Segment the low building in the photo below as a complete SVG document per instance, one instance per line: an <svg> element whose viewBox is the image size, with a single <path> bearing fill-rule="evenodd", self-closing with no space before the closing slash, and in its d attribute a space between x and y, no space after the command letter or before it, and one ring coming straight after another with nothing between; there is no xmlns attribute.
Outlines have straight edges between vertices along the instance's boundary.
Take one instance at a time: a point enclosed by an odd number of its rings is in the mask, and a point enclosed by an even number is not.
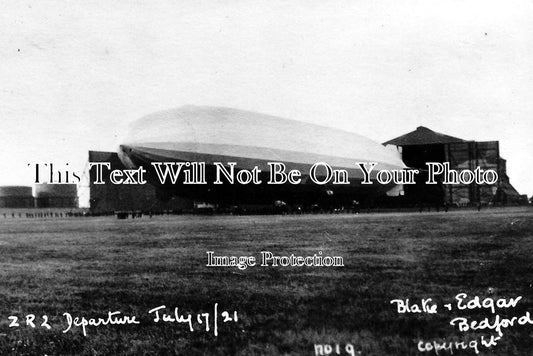
<svg viewBox="0 0 533 356"><path fill-rule="evenodd" d="M77 184L49 184L45 183L43 184L36 184L34 189L35 207L38 208L78 208L78 203Z"/></svg>
<svg viewBox="0 0 533 356"><path fill-rule="evenodd" d="M32 188L29 186L0 186L0 208L32 208L34 204L34 199L32 193Z"/></svg>

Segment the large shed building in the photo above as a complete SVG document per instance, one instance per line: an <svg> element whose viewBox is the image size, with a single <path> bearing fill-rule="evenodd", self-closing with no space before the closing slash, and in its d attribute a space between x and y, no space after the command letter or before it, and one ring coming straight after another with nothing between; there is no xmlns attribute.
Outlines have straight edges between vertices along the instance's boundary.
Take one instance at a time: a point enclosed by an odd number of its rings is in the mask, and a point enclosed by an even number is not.
<svg viewBox="0 0 533 356"><path fill-rule="evenodd" d="M94 213L107 213L119 211L136 211L153 212L189 210L193 208L193 202L186 199L180 199L173 197L166 201L159 198L155 186L148 184L116 185L112 183L104 178L104 184L95 184L96 178L96 167L92 167L89 171L89 200L90 210ZM115 152L89 151L89 162L110 162L110 170L120 169L123 170L124 166Z"/></svg>
<svg viewBox="0 0 533 356"><path fill-rule="evenodd" d="M466 140L436 132L420 125L416 130L388 141L383 144L395 146L401 154L404 162L408 167L421 170L415 185L404 185L405 201L412 204L429 204L440 205L447 204L459 206L478 204L504 204L521 202L522 197L510 183L506 171L506 160L500 157L498 141L488 141L482 142ZM425 184L428 177L427 162L449 163L450 168L459 171L468 169L473 171L478 167L484 170L491 169L498 173L499 179L495 184L444 184L441 179L434 185Z"/></svg>

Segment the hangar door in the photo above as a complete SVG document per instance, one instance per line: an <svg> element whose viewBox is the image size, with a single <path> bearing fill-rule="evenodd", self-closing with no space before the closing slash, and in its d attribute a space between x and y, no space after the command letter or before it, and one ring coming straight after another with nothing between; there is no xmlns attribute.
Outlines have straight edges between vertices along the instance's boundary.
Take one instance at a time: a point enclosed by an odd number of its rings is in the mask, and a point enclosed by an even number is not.
<svg viewBox="0 0 533 356"><path fill-rule="evenodd" d="M450 163L450 168L460 171L465 169L474 170L478 167L484 170L488 169L492 169L496 171L501 179L502 175L500 171L499 162L499 145L498 141L488 141L484 142L468 142L452 143L446 144L445 151L445 161ZM447 202L453 205L463 206L480 203L485 203L493 202L499 182L493 185L479 185L474 183L466 185L445 184L445 198Z"/></svg>

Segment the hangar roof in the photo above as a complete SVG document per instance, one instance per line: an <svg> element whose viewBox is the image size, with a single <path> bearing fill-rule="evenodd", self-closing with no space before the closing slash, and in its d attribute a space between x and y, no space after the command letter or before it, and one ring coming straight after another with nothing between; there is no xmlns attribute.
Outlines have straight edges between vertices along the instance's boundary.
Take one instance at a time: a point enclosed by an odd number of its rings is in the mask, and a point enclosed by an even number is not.
<svg viewBox="0 0 533 356"><path fill-rule="evenodd" d="M116 152L95 151L89 151L89 162L103 162L120 161Z"/></svg>
<svg viewBox="0 0 533 356"><path fill-rule="evenodd" d="M437 144L452 143L465 142L465 140L433 131L423 126L419 126L416 130L401 136L395 138L384 143L384 145L390 145L403 146L414 145Z"/></svg>

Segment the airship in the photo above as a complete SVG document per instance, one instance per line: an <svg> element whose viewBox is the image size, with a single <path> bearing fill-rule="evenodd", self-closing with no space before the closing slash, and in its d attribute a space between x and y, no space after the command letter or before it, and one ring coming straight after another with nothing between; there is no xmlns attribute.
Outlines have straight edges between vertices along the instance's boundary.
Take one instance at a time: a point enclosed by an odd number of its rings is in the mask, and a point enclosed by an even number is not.
<svg viewBox="0 0 533 356"><path fill-rule="evenodd" d="M349 204L355 200L364 201L387 193L395 189L396 184L362 184L364 173L357 163L375 162L380 170L401 170L406 168L399 155L378 143L358 134L334 128L247 111L222 107L198 106L185 106L175 109L158 112L141 118L133 123L118 148L118 154L123 164L130 169L144 167L147 171L148 182L156 186L159 198L166 199L176 195L200 201L221 204L269 204L280 201L289 204L318 204L325 201ZM205 184L187 184L181 179L171 183L159 180L154 167L154 162L205 162ZM220 165L228 165L234 163L234 171L259 169L261 184L214 184ZM268 184L273 162L283 163L286 171L296 170L302 173L300 184ZM347 171L348 182L321 181L317 185L316 180L328 175L328 167L337 172ZM324 163L315 170L315 180L311 179L309 172L319 162ZM371 174L371 180L375 180L376 169Z"/></svg>

